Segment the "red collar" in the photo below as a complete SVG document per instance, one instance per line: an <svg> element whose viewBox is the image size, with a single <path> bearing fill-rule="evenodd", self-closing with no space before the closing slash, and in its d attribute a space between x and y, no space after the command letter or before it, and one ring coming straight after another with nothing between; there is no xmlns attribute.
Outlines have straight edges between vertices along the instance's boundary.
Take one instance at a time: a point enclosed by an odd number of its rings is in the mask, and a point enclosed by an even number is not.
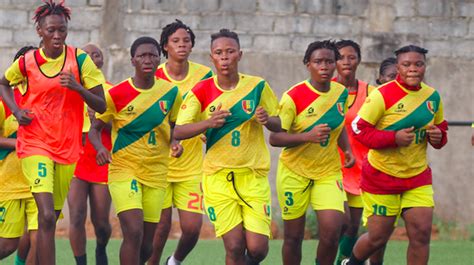
<svg viewBox="0 0 474 265"><path fill-rule="evenodd" d="M401 79L399 74L397 74L396 79L396 80L400 85L409 90L413 91L417 91L421 89L421 83L417 86L412 86L408 85L401 80L403 79Z"/></svg>

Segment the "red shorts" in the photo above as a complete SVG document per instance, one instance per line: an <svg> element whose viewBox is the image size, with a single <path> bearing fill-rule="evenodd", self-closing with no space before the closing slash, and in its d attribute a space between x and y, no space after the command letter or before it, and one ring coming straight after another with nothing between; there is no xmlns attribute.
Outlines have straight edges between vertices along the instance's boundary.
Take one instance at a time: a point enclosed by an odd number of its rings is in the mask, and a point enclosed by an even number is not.
<svg viewBox="0 0 474 265"><path fill-rule="evenodd" d="M90 141L88 137L86 137L86 143L84 147L84 152L78 162L74 174L76 178L89 182L98 183L107 183L108 179L108 165L99 166L96 161L96 155L97 153ZM112 146L111 142L111 138L110 131L106 130L102 130L101 136L103 145L110 151Z"/></svg>

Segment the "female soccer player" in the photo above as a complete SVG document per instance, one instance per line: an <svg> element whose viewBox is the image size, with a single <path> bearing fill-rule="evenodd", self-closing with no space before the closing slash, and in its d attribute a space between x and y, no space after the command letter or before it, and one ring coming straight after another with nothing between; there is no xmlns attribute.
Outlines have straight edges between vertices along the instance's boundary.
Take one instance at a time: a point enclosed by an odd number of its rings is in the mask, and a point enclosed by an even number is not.
<svg viewBox="0 0 474 265"><path fill-rule="evenodd" d="M0 260L6 258L18 248L22 245L22 253L15 256L15 265L25 264L25 260L30 264L36 264L36 231L38 227L37 219L38 215L37 207L29 188L29 183L22 173L20 161L16 154L16 140L18 127L18 123L5 103L0 98L0 130L2 133L0 137ZM25 46L18 51L14 58L14 62L28 51L38 49L31 46ZM14 96L16 103L21 99L20 90L24 84L19 84L14 91ZM23 237L26 222L27 231Z"/></svg>
<svg viewBox="0 0 474 265"><path fill-rule="evenodd" d="M71 187L68 196L68 203L70 216L69 237L71 246L77 265L87 264L86 247L86 236L85 225L87 213L87 202L89 197L91 220L94 227L97 242L95 254L96 264L108 264L106 252L106 247L111 234L111 226L109 220L109 216L111 200L107 184L108 165L99 166L96 161L96 152L87 137L87 133L90 127L90 118L95 120L94 111L86 107L83 132L85 141L84 152L78 162L74 173L74 177L71 182ZM104 60L102 51L95 44L87 44L82 48L91 58L98 69L102 68ZM101 139L105 147L110 150L111 146L110 131L110 127L102 130ZM107 90L113 86L108 82L103 84L104 89Z"/></svg>
<svg viewBox="0 0 474 265"><path fill-rule="evenodd" d="M296 84L283 95L280 104L280 118L283 131L270 134L270 143L274 146L285 147L280 156L277 177L277 192L284 222L284 240L282 252L284 264L301 264L301 247L304 234L305 216L309 203L316 212L318 220L319 242L317 251L316 264L333 265L337 250L337 243L340 235L343 222L344 206L344 193L342 185L342 177L341 166L337 146L343 149L345 158L344 167L351 167L355 163L344 126L344 116L347 110L347 102L348 91L340 84L330 80L336 68L336 61L340 55L334 43L328 40L314 42L308 45L303 61L310 74L309 79Z"/></svg>
<svg viewBox="0 0 474 265"><path fill-rule="evenodd" d="M182 141L184 152L180 158L171 158L167 180L169 182L159 224L155 233L153 254L147 264L153 265L158 264L170 230L172 213L171 206L174 205L178 210L182 233L177 247L173 254L168 259L167 264L180 264L191 251L197 242L202 224L202 196L201 183L203 154L202 153L202 142L198 136L188 140ZM159 66L156 73L156 77L169 81L178 87L183 96L201 80L211 77L212 73L209 67L187 60L195 44L195 36L192 30L179 20L164 26L160 39L161 51L168 60Z"/></svg>
<svg viewBox="0 0 474 265"><path fill-rule="evenodd" d="M426 57L427 50L410 44L395 51L398 74L396 80L387 83L372 92L362 107L353 123L353 132L358 140L370 149L368 157L363 166L361 184L364 211L363 218L368 227L368 232L360 237L355 246L350 259L342 264L359 265L373 253L385 245L393 231L395 223L400 216L404 219L409 241L407 256L407 264L428 264L433 211L434 207L431 170L427 162L427 143L437 149L441 148L447 143L447 123L444 119L442 102L438 92L423 82L426 68Z"/></svg>
<svg viewBox="0 0 474 265"><path fill-rule="evenodd" d="M54 264L55 256L54 235L57 217L64 204L76 163L79 158L82 147L82 133L84 102L97 112L105 112L102 85L105 81L103 76L86 53L65 44L70 16L70 10L61 3L49 1L37 8L34 18L38 35L42 38L44 47L33 52L26 53L11 65L0 80L0 90L4 101L19 123L16 151L20 159L23 173L28 180L38 208L37 256L39 264ZM18 105L14 100L13 93L10 87L26 81L27 87Z"/></svg>
<svg viewBox="0 0 474 265"><path fill-rule="evenodd" d="M219 32L211 35L211 59L215 67L216 75L200 82L188 93L179 112L175 135L176 139L183 140L205 133L207 139L203 170L204 174L202 182L205 208L209 218L215 227L216 235L223 238L226 254L226 264L257 264L265 258L268 252L268 240L270 236L271 208L270 188L267 176L270 166L270 155L264 140L263 126L272 131L278 131L280 127L279 119L276 115L278 104L276 97L266 81L259 77L245 75L238 72L238 64L242 56L238 34L222 28Z"/></svg>
<svg viewBox="0 0 474 265"><path fill-rule="evenodd" d="M144 264L151 255L154 232L159 221L167 183L166 178L168 170L170 147L172 156L179 157L184 149L176 142L171 143L172 131L182 99L177 87L168 82L161 79L156 79L154 74L160 62L160 48L158 42L150 37L140 37L134 41L131 47L131 62L135 69L135 75L115 86L106 92L107 109L105 113L97 115L89 133L90 140L97 152L97 161L99 165L110 163L108 184L112 200L119 218L123 236L123 240L120 251L120 264ZM112 125L112 140L113 146L111 152L101 143L100 132L110 121Z"/></svg>
<svg viewBox="0 0 474 265"><path fill-rule="evenodd" d="M376 82L379 86L385 83L395 79L397 74L396 63L396 58L392 57L389 57L382 61L382 62L379 69L379 76Z"/></svg>
<svg viewBox="0 0 474 265"><path fill-rule="evenodd" d="M357 141L349 134L348 136L351 147L356 159L356 163L354 167L348 168L342 167L344 189L347 195L346 211L347 223L339 243L339 254L336 260L336 264L340 265L341 261L350 256L353 247L357 239L358 231L362 214L363 206L360 194L360 181L362 162L367 155L368 149ZM357 113L367 97L374 87L363 81L356 78L357 69L361 61L361 55L360 46L355 42L351 40L339 40L336 45L341 56L337 61L337 75L333 80L343 85L348 90L348 110L345 117L345 127L347 131L351 131L351 122L357 115ZM341 159L343 159L342 152L341 153Z"/></svg>

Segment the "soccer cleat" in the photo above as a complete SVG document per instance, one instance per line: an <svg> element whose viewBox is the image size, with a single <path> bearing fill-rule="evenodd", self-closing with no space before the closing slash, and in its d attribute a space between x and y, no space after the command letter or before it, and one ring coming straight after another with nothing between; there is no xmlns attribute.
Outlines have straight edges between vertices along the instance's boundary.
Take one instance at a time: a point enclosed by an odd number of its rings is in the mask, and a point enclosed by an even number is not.
<svg viewBox="0 0 474 265"><path fill-rule="evenodd" d="M349 258L347 258L341 261L341 265L348 265L349 263Z"/></svg>

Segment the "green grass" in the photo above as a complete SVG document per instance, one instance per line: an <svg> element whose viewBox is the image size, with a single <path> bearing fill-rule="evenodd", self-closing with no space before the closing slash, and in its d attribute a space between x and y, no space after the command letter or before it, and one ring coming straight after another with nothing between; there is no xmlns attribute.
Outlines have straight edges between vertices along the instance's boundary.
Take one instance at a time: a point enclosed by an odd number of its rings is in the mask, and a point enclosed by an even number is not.
<svg viewBox="0 0 474 265"><path fill-rule="evenodd" d="M453 265L467 265L474 264L474 242L470 241L433 241L431 244L431 250L430 265L442 265L446 264ZM221 240L201 240L187 259L184 265L199 265L203 264L210 265L214 264L219 265L224 264L225 254L223 244ZM406 264L405 254L408 242L402 241L391 241L386 252L385 265L395 265ZM64 239L57 239L56 244L57 248L56 252L57 260L57 264L75 264L68 240ZM270 251L267 258L262 264L271 265L281 264L281 240L272 240L270 243ZM317 241L313 240L306 240L303 245L303 259L302 264L314 264L314 258ZM108 247L109 260L111 265L119 264L119 253L120 240L113 239L110 243ZM88 264L95 264L94 259L94 253L95 241L89 240L87 245L88 257ZM171 254L177 243L177 240L170 240L167 244L162 259L162 264L165 258ZM13 264L13 254L5 260L0 262L0 264Z"/></svg>

